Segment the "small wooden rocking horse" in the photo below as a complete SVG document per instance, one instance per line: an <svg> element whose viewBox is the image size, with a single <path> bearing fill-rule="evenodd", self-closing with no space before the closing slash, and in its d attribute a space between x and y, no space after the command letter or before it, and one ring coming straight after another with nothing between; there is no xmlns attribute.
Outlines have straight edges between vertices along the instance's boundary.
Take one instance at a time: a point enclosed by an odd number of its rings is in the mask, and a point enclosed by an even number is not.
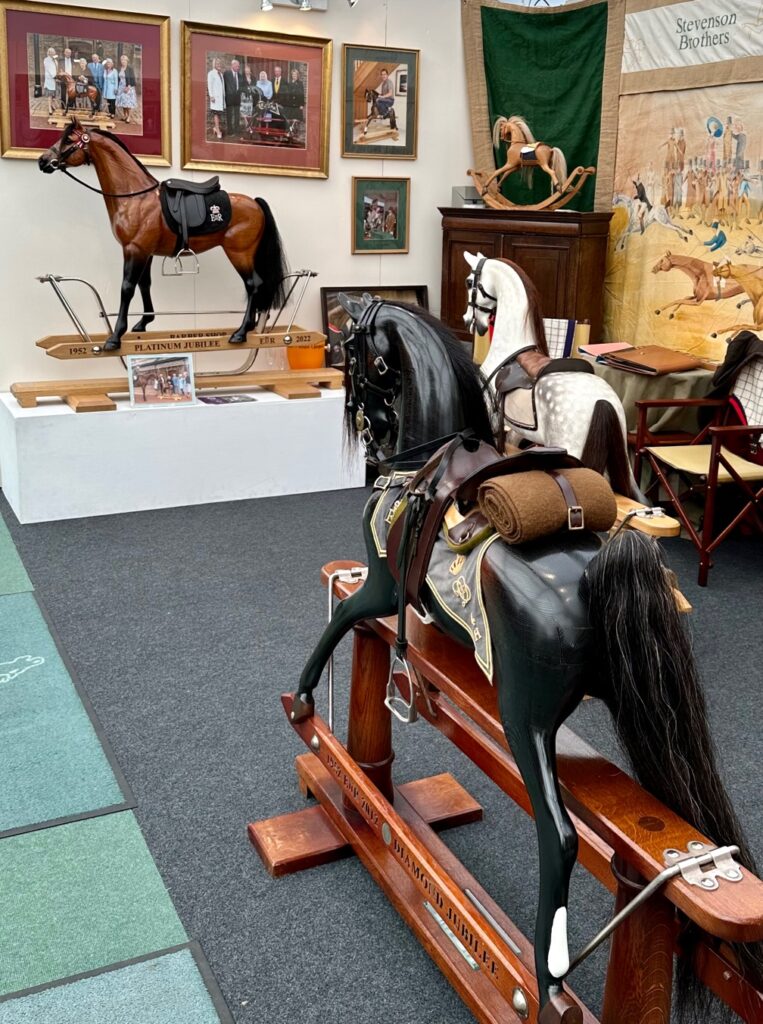
<svg viewBox="0 0 763 1024"><path fill-rule="evenodd" d="M93 163L101 189L79 182L105 198L113 234L123 247L124 265L120 307L114 331L103 346L106 351L118 350L127 327L128 309L137 287L140 291L145 312L133 329L141 333L155 317L151 296L151 264L154 256L174 257L185 248L193 255L220 245L244 282L248 299L242 323L229 340L240 344L255 326L257 315L284 299L282 283L286 268L280 237L271 211L264 200L220 191L217 177L201 183L172 180L161 183L153 177L119 137L100 129L85 129L75 117L59 140L39 158L39 167L45 174L60 170L68 174L70 168ZM169 222L162 207L172 208L173 198L178 192L205 201L205 218L187 219L182 212L183 228Z"/></svg>
<svg viewBox="0 0 763 1024"><path fill-rule="evenodd" d="M98 113L101 101L101 92L95 85L79 83L69 74L64 72L57 74L56 78L65 84L65 97L64 114L68 115L70 108L74 107L78 98L87 98L91 105L92 117Z"/></svg>
<svg viewBox="0 0 763 1024"><path fill-rule="evenodd" d="M522 207L530 210L560 208L577 194L589 175L595 173L595 167L578 167L569 175L566 160L561 149L536 141L530 128L521 116L512 115L508 118L501 116L494 123L492 141L496 150L502 142L507 144L507 156L504 164L485 177L487 172L468 170L486 203L495 208L509 208L517 206L500 193L500 187L507 176L520 169L524 183L529 187L532 185L533 172L537 167L549 176L551 183L551 193L549 198L540 203Z"/></svg>

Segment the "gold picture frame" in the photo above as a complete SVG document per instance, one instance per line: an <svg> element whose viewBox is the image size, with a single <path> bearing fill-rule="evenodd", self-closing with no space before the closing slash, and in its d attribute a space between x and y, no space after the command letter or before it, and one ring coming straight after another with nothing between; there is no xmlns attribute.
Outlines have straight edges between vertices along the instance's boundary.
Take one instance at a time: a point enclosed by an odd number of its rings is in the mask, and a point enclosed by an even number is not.
<svg viewBox="0 0 763 1024"><path fill-rule="evenodd" d="M171 166L170 49L170 17L21 0L0 0L0 156L11 159L36 159L60 137L62 127L47 124L49 115L34 109L36 99L44 104L46 74L43 68L41 41L60 39L64 53L68 42L77 41L87 59L110 37L109 28L115 37L113 46L141 47L141 69L137 81L142 132L127 131L116 126L113 130L129 143L131 151L144 163L155 166ZM19 103L14 91L22 86L29 90L29 102ZM100 114L108 119L113 115ZM65 116L63 108L59 120Z"/></svg>
<svg viewBox="0 0 763 1024"><path fill-rule="evenodd" d="M328 178L333 43L330 39L218 26L186 21L181 23L182 98L182 167L192 169L320 178ZM232 71L232 64L237 63L235 92L231 78L231 96L239 101L229 106L210 95L210 75L217 69L221 87L227 92L224 76ZM271 74L279 67L286 67L284 102L279 104ZM250 113L243 114L245 96ZM271 86L268 92L260 85L265 74L264 85ZM229 109L235 116L232 121L227 118ZM316 80L320 85L316 101Z"/></svg>

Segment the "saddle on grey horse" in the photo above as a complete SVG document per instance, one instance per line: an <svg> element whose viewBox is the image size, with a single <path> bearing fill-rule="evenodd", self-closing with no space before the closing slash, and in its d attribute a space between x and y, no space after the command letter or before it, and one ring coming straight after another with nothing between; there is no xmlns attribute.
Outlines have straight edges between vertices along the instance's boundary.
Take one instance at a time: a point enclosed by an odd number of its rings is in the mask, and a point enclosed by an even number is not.
<svg viewBox="0 0 763 1024"><path fill-rule="evenodd" d="M513 354L495 371L495 389L505 418L520 428L538 430L538 425L535 398L535 386L544 376L562 372L595 373L592 364L587 360L575 357L553 358L544 354L533 346ZM514 404L515 408L510 416L505 409L507 395L517 391L527 391L526 399Z"/></svg>
<svg viewBox="0 0 763 1024"><path fill-rule="evenodd" d="M168 226L177 236L175 254L189 250L189 236L213 233L226 229L231 221L231 204L229 194L219 187L219 176L200 183L174 178L165 180L161 185L160 198L163 215Z"/></svg>

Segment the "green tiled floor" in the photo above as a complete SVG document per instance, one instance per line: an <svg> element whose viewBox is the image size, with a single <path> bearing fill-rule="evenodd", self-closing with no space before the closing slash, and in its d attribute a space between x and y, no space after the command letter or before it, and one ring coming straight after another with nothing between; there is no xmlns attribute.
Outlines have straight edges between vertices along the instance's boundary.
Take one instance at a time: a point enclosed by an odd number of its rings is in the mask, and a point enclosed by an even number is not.
<svg viewBox="0 0 763 1024"><path fill-rule="evenodd" d="M182 950L170 954L0 1004L0 1024L40 1024L44 1022L59 1024L218 1024L219 1018L190 950Z"/></svg>
<svg viewBox="0 0 763 1024"><path fill-rule="evenodd" d="M122 812L0 840L0 956L0 995L32 987L180 944L186 941L186 935L132 813Z"/></svg>
<svg viewBox="0 0 763 1024"><path fill-rule="evenodd" d="M0 595L20 593L33 590L32 585L17 552L4 521L0 516Z"/></svg>
<svg viewBox="0 0 763 1024"><path fill-rule="evenodd" d="M0 596L0 799L0 832L124 804L124 797L90 720L63 663L32 593Z"/></svg>

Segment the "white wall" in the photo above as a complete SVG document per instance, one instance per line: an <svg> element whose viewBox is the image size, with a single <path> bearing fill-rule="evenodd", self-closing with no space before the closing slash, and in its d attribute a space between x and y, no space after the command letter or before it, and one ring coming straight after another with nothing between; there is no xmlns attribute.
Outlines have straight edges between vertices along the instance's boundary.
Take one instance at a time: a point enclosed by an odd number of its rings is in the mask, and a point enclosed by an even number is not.
<svg viewBox="0 0 763 1024"><path fill-rule="evenodd" d="M180 20L327 37L334 39L329 180L231 174L221 175L224 188L265 197L274 211L292 268L309 267L318 271L299 318L308 328L320 326L319 286L428 284L432 310L439 310L441 253L440 205L449 205L452 185L465 183L471 154L468 98L466 94L459 0L361 0L353 11L344 0L330 0L330 11L305 14L280 8L261 14L257 0L218 0L212 5L195 0L103 0L102 7L171 15L172 114L173 168L153 169L159 178L178 174L180 167ZM121 274L121 248L112 237L103 200L60 175L44 176L33 161L0 159L0 196L4 197L0 254L0 388L6 390L11 382L111 375L121 371L116 360L53 360L34 346L37 339L51 333L70 333L73 329L50 287L36 282L35 276L48 273L85 277L101 291L109 311L117 309ZM418 160L343 160L341 156L341 44L346 43L420 48L420 94ZM351 177L384 175L411 177L410 253L404 255L350 255ZM154 301L157 309L243 309L243 287L219 249L202 257L199 277L162 280L157 266L154 278ZM88 326L95 331L99 325L85 293L71 292L89 315ZM240 362L239 354L211 358L216 369ZM200 325L234 322L231 318L199 318ZM205 172L185 172L185 177L205 178ZM202 367L211 365L207 356L199 360ZM132 309L141 309L137 294Z"/></svg>

